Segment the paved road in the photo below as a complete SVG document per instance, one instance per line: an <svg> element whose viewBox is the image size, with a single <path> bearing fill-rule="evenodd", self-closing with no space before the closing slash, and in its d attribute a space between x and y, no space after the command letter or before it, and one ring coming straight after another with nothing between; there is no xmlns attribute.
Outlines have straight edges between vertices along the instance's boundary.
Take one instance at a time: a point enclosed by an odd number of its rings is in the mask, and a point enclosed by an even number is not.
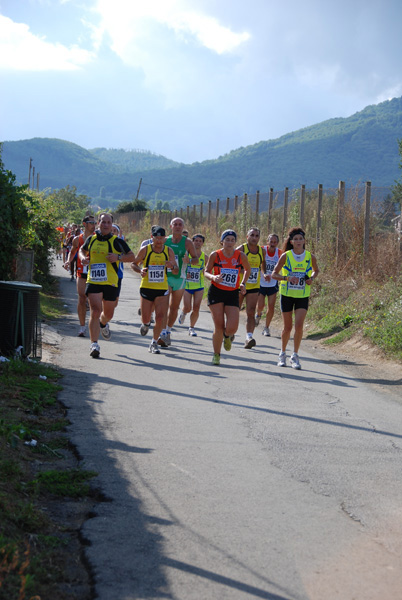
<svg viewBox="0 0 402 600"><path fill-rule="evenodd" d="M90 543L86 553L94 569L96 594L100 600L127 600L143 598L186 600L230 599L393 600L402 597L402 405L398 398L341 369L341 361L321 355L313 357L302 350L302 372L276 367L279 337L263 338L260 327L256 333L257 347L248 351L243 348L244 324L231 352L223 354L221 367L212 366L211 319L206 306L201 315L197 339L188 337L186 327L175 327L172 346L160 355L148 354L149 337L140 337L138 278L126 269L121 300L111 325L112 341L101 341L101 359L89 358L89 340L76 338L75 287L58 264L62 293L71 311L60 331L63 336L61 362L65 374L61 399L69 408L71 435L88 469L96 469L105 495L111 500L98 506L97 514L86 522L84 534ZM392 390L392 381L384 381L382 385Z"/></svg>

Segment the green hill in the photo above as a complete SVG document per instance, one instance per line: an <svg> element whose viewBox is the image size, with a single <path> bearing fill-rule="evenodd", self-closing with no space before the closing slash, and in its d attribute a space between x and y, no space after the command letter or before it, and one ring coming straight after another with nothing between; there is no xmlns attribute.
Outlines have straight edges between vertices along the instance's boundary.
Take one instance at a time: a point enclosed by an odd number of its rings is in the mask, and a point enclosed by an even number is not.
<svg viewBox="0 0 402 600"><path fill-rule="evenodd" d="M246 192L265 191L272 187L276 190L298 187L303 183L309 188L315 188L319 182L326 188L336 188L340 179L354 185L369 180L377 187L390 187L400 175L399 164L398 139L402 139L402 97L368 107L348 118L335 118L288 134L274 140L264 141L237 149L219 158L189 165L175 162L149 152L99 149L87 150L67 141L39 138L16 142L3 142L3 161L6 167L15 173L19 181L27 182L29 160L32 156L36 171L40 173L40 188L58 188L74 184L80 193L85 193L92 197L98 197L103 186L107 197L118 199L130 199L136 192L140 178L142 178L141 196L147 199L157 198L177 205L212 200Z"/></svg>

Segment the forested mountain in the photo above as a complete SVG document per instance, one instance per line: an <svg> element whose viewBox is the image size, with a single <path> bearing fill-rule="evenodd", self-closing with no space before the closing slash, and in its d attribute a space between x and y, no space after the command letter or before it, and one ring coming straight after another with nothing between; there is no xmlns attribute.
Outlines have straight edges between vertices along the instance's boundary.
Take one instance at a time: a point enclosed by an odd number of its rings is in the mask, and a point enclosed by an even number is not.
<svg viewBox="0 0 402 600"><path fill-rule="evenodd" d="M87 150L67 141L39 138L16 142L3 142L3 161L6 167L15 173L20 182L27 182L30 157L40 175L40 188L58 188L74 184L80 193L85 193L94 198L101 196L120 200L133 198L142 177L141 197L148 200L157 198L177 206L190 202L195 203L206 200L267 190L272 187L276 190L297 187L304 183L307 188L316 188L318 183L334 189L342 178L348 185L370 180L376 187L390 187L400 175L399 164L398 139L402 139L402 98L396 98L377 105L369 106L348 118L335 118L271 140L240 148L216 159L188 165L175 162L149 152L99 149Z"/></svg>

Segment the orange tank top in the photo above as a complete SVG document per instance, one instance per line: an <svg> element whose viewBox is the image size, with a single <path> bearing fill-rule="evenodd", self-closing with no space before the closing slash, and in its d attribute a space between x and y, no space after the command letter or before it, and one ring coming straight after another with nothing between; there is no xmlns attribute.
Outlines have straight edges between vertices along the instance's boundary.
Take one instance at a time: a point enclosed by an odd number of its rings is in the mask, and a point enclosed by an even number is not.
<svg viewBox="0 0 402 600"><path fill-rule="evenodd" d="M242 265L240 259L240 250L235 250L231 258L227 258L223 253L223 249L216 251L217 257L213 267L212 274L217 275L222 274L223 278L221 283L211 282L213 285L220 289L228 291L240 289L240 276Z"/></svg>

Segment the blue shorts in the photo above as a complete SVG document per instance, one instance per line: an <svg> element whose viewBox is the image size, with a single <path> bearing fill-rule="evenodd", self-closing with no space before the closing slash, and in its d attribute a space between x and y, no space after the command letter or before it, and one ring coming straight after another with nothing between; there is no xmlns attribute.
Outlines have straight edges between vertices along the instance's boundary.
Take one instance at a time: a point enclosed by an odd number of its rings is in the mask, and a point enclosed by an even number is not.
<svg viewBox="0 0 402 600"><path fill-rule="evenodd" d="M199 291L203 291L204 289L205 288L189 289L186 288L185 291L192 295Z"/></svg>

